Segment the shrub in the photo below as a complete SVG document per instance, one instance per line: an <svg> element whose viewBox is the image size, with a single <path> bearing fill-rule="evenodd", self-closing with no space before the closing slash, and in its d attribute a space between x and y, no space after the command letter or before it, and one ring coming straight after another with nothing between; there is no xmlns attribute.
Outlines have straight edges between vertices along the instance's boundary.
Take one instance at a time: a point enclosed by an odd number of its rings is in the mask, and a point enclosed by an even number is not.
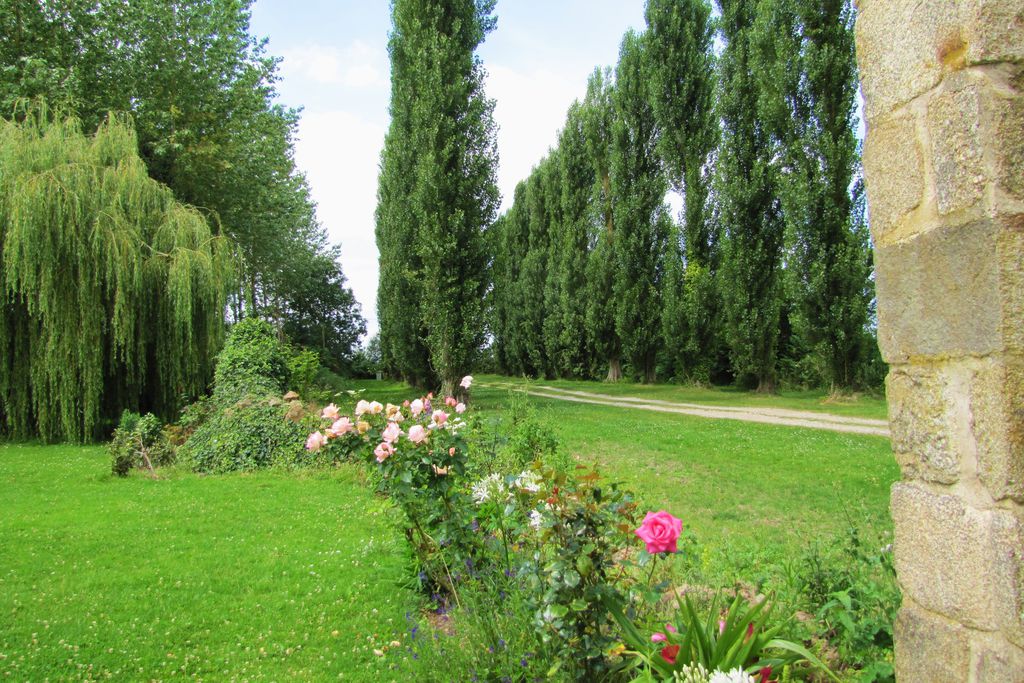
<svg viewBox="0 0 1024 683"><path fill-rule="evenodd" d="M109 446L112 462L112 473L118 476L126 476L132 469L142 467L152 468L169 464L174 459L174 450L163 432L161 422L152 414L141 415L126 410L122 415Z"/></svg>
<svg viewBox="0 0 1024 683"><path fill-rule="evenodd" d="M316 459L303 450L303 441L308 430L299 422L287 418L289 406L272 396L258 400L247 398L214 414L198 428L179 450L180 459L194 471L212 473L255 470L273 465L288 466L308 464Z"/></svg>
<svg viewBox="0 0 1024 683"><path fill-rule="evenodd" d="M272 326L267 322L258 318L246 318L234 325L224 346L217 359L214 382L214 398L222 403L233 403L249 395L277 394L284 390L289 378L288 351L278 338Z"/></svg>
<svg viewBox="0 0 1024 683"><path fill-rule="evenodd" d="M288 364L290 379L290 387L299 393L303 398L309 398L311 391L316 383L321 366L319 354L313 350L301 349L293 353L289 359Z"/></svg>

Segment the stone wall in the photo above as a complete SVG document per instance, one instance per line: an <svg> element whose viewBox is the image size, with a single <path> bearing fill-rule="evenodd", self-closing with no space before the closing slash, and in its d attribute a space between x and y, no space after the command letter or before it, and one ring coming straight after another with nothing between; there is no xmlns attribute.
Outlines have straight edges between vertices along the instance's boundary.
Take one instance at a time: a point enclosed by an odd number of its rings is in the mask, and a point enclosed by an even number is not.
<svg viewBox="0 0 1024 683"><path fill-rule="evenodd" d="M880 347L891 368L887 384L893 447L903 478L893 487L891 507L895 525L895 562L904 597L896 628L897 681L1005 683L1024 680L1024 0L858 0L857 45L867 123L864 162L876 262Z"/></svg>

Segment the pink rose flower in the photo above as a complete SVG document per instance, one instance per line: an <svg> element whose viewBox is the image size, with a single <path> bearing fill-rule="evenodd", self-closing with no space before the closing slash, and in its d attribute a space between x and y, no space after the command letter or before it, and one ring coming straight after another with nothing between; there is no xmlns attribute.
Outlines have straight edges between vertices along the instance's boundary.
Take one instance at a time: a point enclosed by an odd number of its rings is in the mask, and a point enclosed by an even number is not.
<svg viewBox="0 0 1024 683"><path fill-rule="evenodd" d="M457 403L457 401L454 397L450 396L448 396L445 400L445 404L450 407L454 407Z"/></svg>
<svg viewBox="0 0 1024 683"><path fill-rule="evenodd" d="M306 449L310 451L317 451L327 443L327 437L319 431L317 431L309 435L305 445Z"/></svg>
<svg viewBox="0 0 1024 683"><path fill-rule="evenodd" d="M460 387L461 387L467 390L469 389L473 381L473 377L471 375L467 375L461 380Z"/></svg>
<svg viewBox="0 0 1024 683"><path fill-rule="evenodd" d="M448 419L448 414L442 411L438 410L433 412L432 417L433 422L438 426L443 426Z"/></svg>
<svg viewBox="0 0 1024 683"><path fill-rule="evenodd" d="M455 407L455 412L459 414L465 413L466 409L466 405L463 403L459 402Z"/></svg>
<svg viewBox="0 0 1024 683"><path fill-rule="evenodd" d="M337 406L332 403L325 407L322 411L321 415L323 419L337 420L340 414Z"/></svg>
<svg viewBox="0 0 1024 683"><path fill-rule="evenodd" d="M370 403L365 400L360 400L357 404L355 411L355 416L360 416L365 413L370 411Z"/></svg>
<svg viewBox="0 0 1024 683"><path fill-rule="evenodd" d="M453 458L456 452L456 451L455 447L450 447L449 450L449 456Z"/></svg>
<svg viewBox="0 0 1024 683"><path fill-rule="evenodd" d="M667 641L667 637L664 633L658 632L654 632L651 637L651 643L665 642Z"/></svg>
<svg viewBox="0 0 1024 683"><path fill-rule="evenodd" d="M426 440L427 436L427 430L421 425L414 425L409 430L407 438L415 444L419 444Z"/></svg>
<svg viewBox="0 0 1024 683"><path fill-rule="evenodd" d="M375 401L369 404L369 411L373 414L379 414L384 411L384 406L379 402Z"/></svg>
<svg viewBox="0 0 1024 683"><path fill-rule="evenodd" d="M677 552L677 540L682 530L682 522L667 512L661 511L655 513L647 513L641 526L634 532L645 542L647 552L653 554L665 552L672 553Z"/></svg>
<svg viewBox="0 0 1024 683"><path fill-rule="evenodd" d="M335 432L336 435L343 435L353 430L354 426L349 418L346 416L335 421L331 426L331 430Z"/></svg>
<svg viewBox="0 0 1024 683"><path fill-rule="evenodd" d="M374 451L377 461L381 463L393 454L394 454L395 450L391 443L383 442L378 445Z"/></svg>
<svg viewBox="0 0 1024 683"><path fill-rule="evenodd" d="M419 416L422 412L424 408L424 404L422 400L416 398L410 405L410 409L411 413L414 418Z"/></svg>
<svg viewBox="0 0 1024 683"><path fill-rule="evenodd" d="M383 432L382 435L382 439L389 444L394 444L402 433L397 423L393 422L390 422Z"/></svg>

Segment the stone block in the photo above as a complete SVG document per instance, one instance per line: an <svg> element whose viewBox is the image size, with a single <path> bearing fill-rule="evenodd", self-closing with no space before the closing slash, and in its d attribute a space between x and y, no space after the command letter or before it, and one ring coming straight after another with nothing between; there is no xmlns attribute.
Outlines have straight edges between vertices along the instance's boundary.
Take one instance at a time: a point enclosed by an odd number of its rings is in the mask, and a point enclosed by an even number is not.
<svg viewBox="0 0 1024 683"><path fill-rule="evenodd" d="M949 376L937 367L893 366L886 380L886 387L892 447L905 479L920 479L946 484L955 483L959 477L961 455L957 446L955 418Z"/></svg>
<svg viewBox="0 0 1024 683"><path fill-rule="evenodd" d="M931 153L937 208L941 216L972 207L982 201L988 179L984 163L984 151L987 146L983 137L986 132L982 118L983 100L990 95L987 79L977 77L970 73L962 71L947 78L942 86L928 102L927 121L931 144Z"/></svg>
<svg viewBox="0 0 1024 683"><path fill-rule="evenodd" d="M1024 683L1024 651L1005 641L997 640L993 642L975 643L975 660L972 666L974 673L972 680L976 683Z"/></svg>
<svg viewBox="0 0 1024 683"><path fill-rule="evenodd" d="M907 363L911 357L941 358L984 355L1005 351L1019 351L1024 340L1020 314L1024 290L1020 287L1024 242L1019 232L1002 220L981 218L962 226L947 226L920 234L905 242L876 246L875 253L879 344L883 357L891 364Z"/></svg>
<svg viewBox="0 0 1024 683"><path fill-rule="evenodd" d="M895 660L896 678L900 681L915 681L933 683L961 683L967 680L970 667L970 644L968 631L962 627L930 614L905 599L895 623Z"/></svg>
<svg viewBox="0 0 1024 683"><path fill-rule="evenodd" d="M970 382L970 399L971 431L975 439L979 478L995 500L1011 499L1024 503L1024 358L1014 355L986 359L980 362Z"/></svg>
<svg viewBox="0 0 1024 683"><path fill-rule="evenodd" d="M980 630L1001 631L1013 642L1020 645L1024 587L1021 582L1024 571L1024 528L1012 511L1002 509L976 510L955 495L934 493L921 484L898 482L893 488L891 505L895 525L894 556L898 576L905 595L925 609Z"/></svg>
<svg viewBox="0 0 1024 683"><path fill-rule="evenodd" d="M966 49L966 59L968 64L989 63L1007 61L1019 61L1024 59L1024 0L961 0L960 12Z"/></svg>
<svg viewBox="0 0 1024 683"><path fill-rule="evenodd" d="M943 56L958 48L962 43L956 0L873 0L860 3L856 29L856 46L864 96L866 118L871 121L926 92L939 83L943 72Z"/></svg>
<svg viewBox="0 0 1024 683"><path fill-rule="evenodd" d="M999 188L1013 199L1024 202L1024 74L1021 74L1010 89L1002 91L993 91L986 107L987 142L994 160L994 170Z"/></svg>
<svg viewBox="0 0 1024 683"><path fill-rule="evenodd" d="M924 161L914 118L908 115L882 117L869 124L864 145L864 165L865 181L871 213L871 227L875 243L883 242L902 217L921 204L924 193Z"/></svg>

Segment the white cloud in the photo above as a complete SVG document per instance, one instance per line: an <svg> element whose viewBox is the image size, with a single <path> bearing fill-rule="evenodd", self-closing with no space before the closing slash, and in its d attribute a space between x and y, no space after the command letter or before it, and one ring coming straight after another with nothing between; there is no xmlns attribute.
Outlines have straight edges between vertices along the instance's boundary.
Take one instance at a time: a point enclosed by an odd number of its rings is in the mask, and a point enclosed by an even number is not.
<svg viewBox="0 0 1024 683"><path fill-rule="evenodd" d="M355 88L363 88L387 85L383 75L386 65L386 56L381 50L358 39L343 49L315 44L295 47L283 51L282 74L287 79L302 79L319 84L339 85Z"/></svg>
<svg viewBox="0 0 1024 683"><path fill-rule="evenodd" d="M515 185L528 176L531 170L557 142L557 133L564 124L567 112L573 100L584 97L586 89L586 73L579 77L572 77L543 68L520 71L498 64L489 64L486 91L488 96L496 100L495 119L499 127L498 144L500 162L498 184L502 194L502 210L511 206ZM565 83L574 83L570 88Z"/></svg>
<svg viewBox="0 0 1024 683"><path fill-rule="evenodd" d="M376 333L376 295L378 276L377 250L374 233L374 217L379 159L386 128L379 122L365 120L348 111L305 112L300 123L296 148L297 166L306 173L317 205L317 214L333 242L341 244L343 269L368 321L369 334Z"/></svg>

